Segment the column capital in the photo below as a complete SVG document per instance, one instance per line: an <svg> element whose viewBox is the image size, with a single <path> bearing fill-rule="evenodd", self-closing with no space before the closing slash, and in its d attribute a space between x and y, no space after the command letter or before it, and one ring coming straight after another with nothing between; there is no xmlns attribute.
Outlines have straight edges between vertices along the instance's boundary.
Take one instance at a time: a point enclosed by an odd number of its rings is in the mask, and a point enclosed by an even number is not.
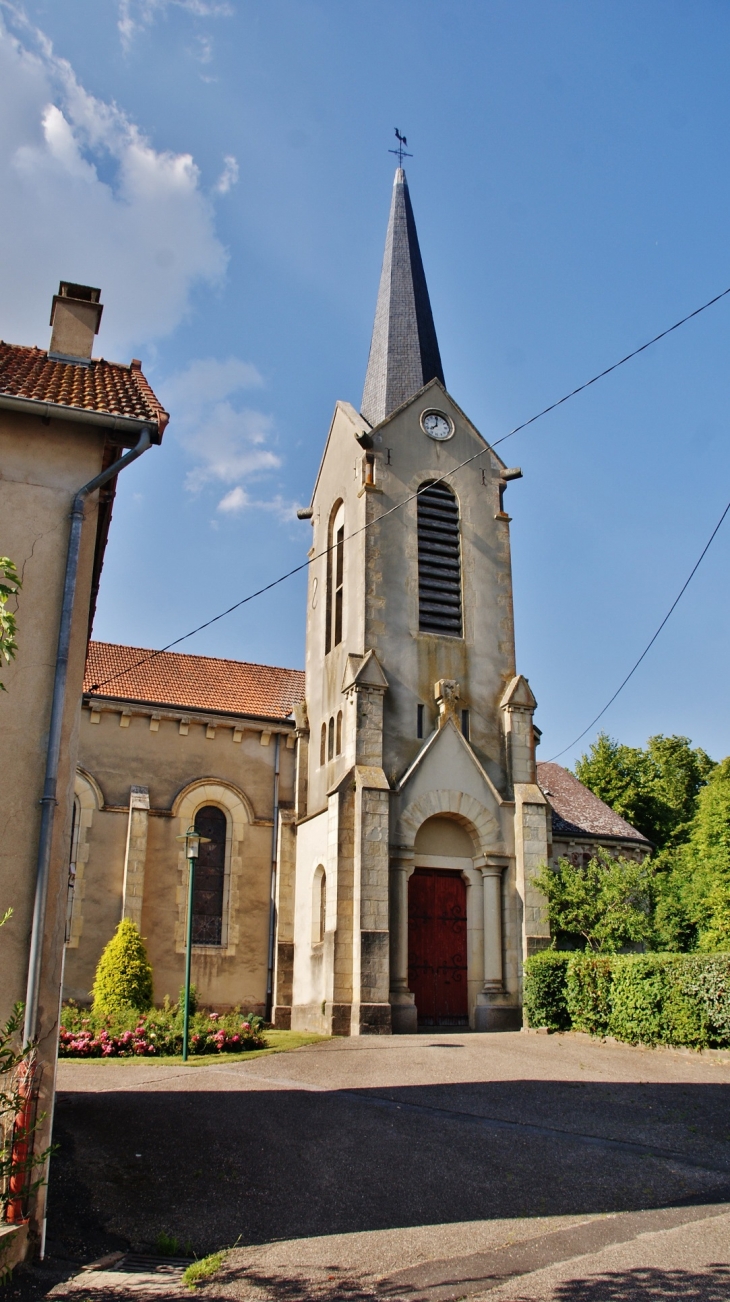
<svg viewBox="0 0 730 1302"><path fill-rule="evenodd" d="M510 861L509 856L500 854L487 854L479 861L474 865L479 867L483 877L490 876L500 876L508 866Z"/></svg>

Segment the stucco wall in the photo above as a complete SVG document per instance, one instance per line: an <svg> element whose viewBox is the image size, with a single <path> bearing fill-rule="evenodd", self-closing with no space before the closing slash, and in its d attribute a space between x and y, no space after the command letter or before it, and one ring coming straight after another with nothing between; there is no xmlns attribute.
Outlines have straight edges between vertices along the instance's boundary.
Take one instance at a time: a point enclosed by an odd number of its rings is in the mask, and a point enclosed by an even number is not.
<svg viewBox="0 0 730 1302"><path fill-rule="evenodd" d="M18 625L18 657L1 671L7 691L0 694L0 912L11 906L14 912L2 933L0 1017L6 1016L12 1003L25 998L45 760L72 500L79 488L100 471L105 440L103 433L83 425L53 420L45 426L39 418L0 413L0 553L14 560L24 585L16 600ZM76 758L78 716L85 657L96 519L96 497L86 505L69 664L46 920L39 1026L41 1042L48 1036L48 1056L54 1057L60 971L65 920L73 786Z"/></svg>

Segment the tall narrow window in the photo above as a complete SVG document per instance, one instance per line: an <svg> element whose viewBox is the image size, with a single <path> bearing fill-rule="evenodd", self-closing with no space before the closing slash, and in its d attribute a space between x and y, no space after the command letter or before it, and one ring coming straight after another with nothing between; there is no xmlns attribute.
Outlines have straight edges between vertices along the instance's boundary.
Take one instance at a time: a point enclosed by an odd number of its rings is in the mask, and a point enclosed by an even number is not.
<svg viewBox="0 0 730 1302"><path fill-rule="evenodd" d="M327 728L326 723L323 723L321 727L320 754L320 766L324 765L326 761Z"/></svg>
<svg viewBox="0 0 730 1302"><path fill-rule="evenodd" d="M193 899L192 941L198 945L220 945L222 940L223 905L227 822L224 812L216 806L203 806L195 816L195 830L208 839L206 843L201 842L195 868Z"/></svg>
<svg viewBox="0 0 730 1302"><path fill-rule="evenodd" d="M312 944L322 943L325 934L326 916L326 875L323 866L319 865L315 872L313 881L312 902Z"/></svg>
<svg viewBox="0 0 730 1302"><path fill-rule="evenodd" d="M461 714L462 733L466 740L469 740L470 736L470 718L468 709L462 709Z"/></svg>
<svg viewBox="0 0 730 1302"><path fill-rule="evenodd" d="M335 753L339 756L342 752L342 726L343 718L342 711L339 711L337 715L336 724L336 732Z"/></svg>
<svg viewBox="0 0 730 1302"><path fill-rule="evenodd" d="M334 753L334 719L332 716L329 721L328 732L328 760L332 760Z"/></svg>
<svg viewBox="0 0 730 1302"><path fill-rule="evenodd" d="M462 632L460 540L458 504L454 494L446 484L442 482L421 486L417 502L419 596L419 631L460 637Z"/></svg>
<svg viewBox="0 0 730 1302"><path fill-rule="evenodd" d="M417 739L423 739L424 735L424 704L417 704Z"/></svg>
<svg viewBox="0 0 730 1302"><path fill-rule="evenodd" d="M333 514L329 531L327 565L326 654L343 640L344 567L344 504L341 503Z"/></svg>

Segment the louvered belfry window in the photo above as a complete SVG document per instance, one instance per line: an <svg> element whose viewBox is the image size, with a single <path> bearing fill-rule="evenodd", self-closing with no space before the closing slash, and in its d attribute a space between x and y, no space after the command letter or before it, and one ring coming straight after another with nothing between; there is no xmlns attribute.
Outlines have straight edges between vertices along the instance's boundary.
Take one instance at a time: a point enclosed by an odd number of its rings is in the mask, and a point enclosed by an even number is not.
<svg viewBox="0 0 730 1302"><path fill-rule="evenodd" d="M417 502L419 588L419 631L460 637L462 632L460 543L458 503L448 484L441 482L420 487Z"/></svg>

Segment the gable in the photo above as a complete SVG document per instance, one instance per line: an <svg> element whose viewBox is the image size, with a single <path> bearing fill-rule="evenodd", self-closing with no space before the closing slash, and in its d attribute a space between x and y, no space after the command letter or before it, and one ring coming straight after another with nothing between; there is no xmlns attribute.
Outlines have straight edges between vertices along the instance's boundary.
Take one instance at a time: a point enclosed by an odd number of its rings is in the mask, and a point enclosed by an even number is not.
<svg viewBox="0 0 730 1302"><path fill-rule="evenodd" d="M452 720L448 720L428 741L417 758L400 781L398 788L403 807L432 791L444 789L459 791L474 798L495 814L501 803L501 798L470 747Z"/></svg>

